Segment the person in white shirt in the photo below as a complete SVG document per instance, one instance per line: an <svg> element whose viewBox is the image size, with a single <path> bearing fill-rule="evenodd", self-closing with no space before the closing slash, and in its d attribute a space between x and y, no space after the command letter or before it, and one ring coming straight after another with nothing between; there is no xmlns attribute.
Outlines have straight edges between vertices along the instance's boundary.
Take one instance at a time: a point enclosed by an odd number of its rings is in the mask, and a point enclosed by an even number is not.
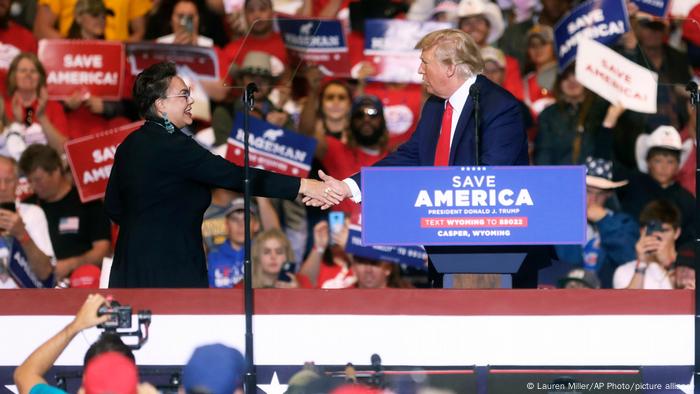
<svg viewBox="0 0 700 394"><path fill-rule="evenodd" d="M47 221L44 213L41 208L36 205L17 202L15 194L18 182L18 168L14 159L0 155L0 288L37 287L51 286L53 274L54 254L49 234ZM20 259L17 255L18 244L24 254ZM19 263L13 267L7 265L13 260Z"/></svg>
<svg viewBox="0 0 700 394"><path fill-rule="evenodd" d="M673 266L677 258L677 252L675 246L675 242L680 235L681 214L679 210L673 203L666 200L654 200L645 206L640 215L640 237L635 246L637 254L637 259L622 265L616 269L613 279L613 287L619 289L673 289Z"/></svg>

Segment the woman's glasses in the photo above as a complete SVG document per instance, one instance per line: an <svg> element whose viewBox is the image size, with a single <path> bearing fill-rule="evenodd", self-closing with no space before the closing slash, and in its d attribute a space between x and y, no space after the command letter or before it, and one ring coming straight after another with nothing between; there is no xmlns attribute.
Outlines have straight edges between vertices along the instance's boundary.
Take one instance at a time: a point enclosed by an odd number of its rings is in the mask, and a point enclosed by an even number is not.
<svg viewBox="0 0 700 394"><path fill-rule="evenodd" d="M191 98L191 94L189 90L184 90L179 94L171 95L167 95L162 98L168 99L166 98L172 98L183 97L187 100L189 100Z"/></svg>

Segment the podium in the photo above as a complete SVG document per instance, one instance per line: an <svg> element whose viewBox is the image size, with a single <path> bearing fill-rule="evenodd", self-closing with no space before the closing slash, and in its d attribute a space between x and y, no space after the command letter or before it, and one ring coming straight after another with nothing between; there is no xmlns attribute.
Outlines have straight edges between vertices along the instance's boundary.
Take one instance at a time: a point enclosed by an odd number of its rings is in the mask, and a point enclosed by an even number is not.
<svg viewBox="0 0 700 394"><path fill-rule="evenodd" d="M450 287L454 274L501 274L501 287L513 287L515 275L524 265L525 276L531 270L536 282L537 269L549 261L549 246L559 244L583 244L586 235L585 196L585 168L581 166L546 166L520 167L371 167L362 169L362 240L364 245L423 245L435 270L445 275L444 287ZM528 281L524 276L517 281Z"/></svg>

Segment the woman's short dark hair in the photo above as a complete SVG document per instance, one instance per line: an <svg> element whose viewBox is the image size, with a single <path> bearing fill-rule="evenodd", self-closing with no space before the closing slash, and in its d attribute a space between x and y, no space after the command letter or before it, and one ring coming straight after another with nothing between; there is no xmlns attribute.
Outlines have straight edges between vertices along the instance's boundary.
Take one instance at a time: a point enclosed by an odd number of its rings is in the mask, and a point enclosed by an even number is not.
<svg viewBox="0 0 700 394"><path fill-rule="evenodd" d="M141 72L137 77L133 87L132 96L141 117L155 116L153 105L156 100L165 96L172 78L177 75L176 65L171 62L162 62L150 66Z"/></svg>

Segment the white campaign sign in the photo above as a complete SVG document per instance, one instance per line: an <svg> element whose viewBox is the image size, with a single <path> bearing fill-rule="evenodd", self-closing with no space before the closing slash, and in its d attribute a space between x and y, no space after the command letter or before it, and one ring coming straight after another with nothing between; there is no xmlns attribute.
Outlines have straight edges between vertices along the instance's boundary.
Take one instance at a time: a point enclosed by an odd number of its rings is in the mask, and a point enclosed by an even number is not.
<svg viewBox="0 0 700 394"><path fill-rule="evenodd" d="M656 113L656 109L658 77L656 73L632 62L606 46L590 39L583 39L579 42L576 60L576 78L582 85L614 104L619 103L627 109L644 113Z"/></svg>

